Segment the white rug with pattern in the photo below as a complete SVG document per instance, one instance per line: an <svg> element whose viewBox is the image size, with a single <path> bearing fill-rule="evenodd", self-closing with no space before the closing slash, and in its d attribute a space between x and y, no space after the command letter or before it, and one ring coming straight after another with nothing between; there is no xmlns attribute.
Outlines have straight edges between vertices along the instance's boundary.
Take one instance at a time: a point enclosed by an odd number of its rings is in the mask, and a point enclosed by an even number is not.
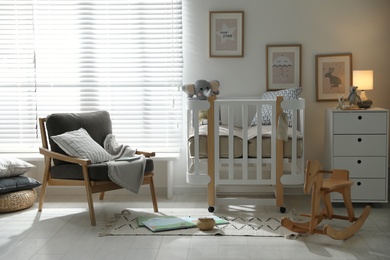
<svg viewBox="0 0 390 260"><path fill-rule="evenodd" d="M180 235L189 236L214 235L237 236L252 236L275 237L281 237L291 234L293 233L279 224L282 217L287 217L294 220L296 216L294 209L287 213L271 212L262 211L258 212L238 211L221 211L210 213L205 209L201 208L183 209L185 208L175 209L171 209L161 208L158 213L154 213L152 209L126 209L119 214L115 214L112 220L99 232L99 236L119 236L150 235ZM150 216L156 217L161 216L188 217L209 217L213 215L228 221L228 224L214 226L213 230L207 231L200 231L197 227L191 228L157 232L153 232L143 226L138 226L138 218Z"/></svg>

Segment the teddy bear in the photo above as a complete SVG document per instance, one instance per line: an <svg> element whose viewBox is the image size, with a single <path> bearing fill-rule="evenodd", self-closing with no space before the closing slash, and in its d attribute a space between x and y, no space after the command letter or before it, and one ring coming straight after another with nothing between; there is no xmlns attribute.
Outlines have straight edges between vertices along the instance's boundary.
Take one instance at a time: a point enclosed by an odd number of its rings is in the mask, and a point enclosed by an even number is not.
<svg viewBox="0 0 390 260"><path fill-rule="evenodd" d="M357 88L359 88L355 86L351 86L350 89L350 93L347 100L349 100L349 104L352 106L357 106L358 103L361 102L361 99L357 91Z"/></svg>
<svg viewBox="0 0 390 260"><path fill-rule="evenodd" d="M202 80L198 80L193 84L186 84L182 86L182 90L188 95L188 98L192 98L195 94L197 99L202 100L207 100L208 97L212 95L218 95L219 93L219 87L220 85L219 81L215 80L210 81Z"/></svg>

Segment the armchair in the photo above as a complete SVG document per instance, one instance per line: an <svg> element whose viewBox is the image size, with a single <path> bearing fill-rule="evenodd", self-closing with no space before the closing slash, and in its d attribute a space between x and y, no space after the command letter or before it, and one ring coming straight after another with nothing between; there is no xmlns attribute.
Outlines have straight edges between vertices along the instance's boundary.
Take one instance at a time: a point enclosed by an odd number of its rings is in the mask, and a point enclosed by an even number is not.
<svg viewBox="0 0 390 260"><path fill-rule="evenodd" d="M108 175L108 164L89 158L80 158L67 155L51 137L82 128L86 130L89 135L102 149L104 140L108 134L112 134L112 126L110 116L107 111L98 111L87 113L64 113L52 114L45 118L39 118L39 122L42 144L39 150L44 157L45 167L40 197L38 210L42 211L47 186L85 186L91 224L95 227L96 223L92 195L94 193L100 193L100 200L104 199L104 192L123 188L111 181ZM154 165L152 159L147 158L146 163L144 176L142 184L150 186L154 211L157 213L158 209L153 179L154 175ZM143 154L147 157L154 156L154 153L140 152L136 154ZM93 151L91 155L96 155Z"/></svg>

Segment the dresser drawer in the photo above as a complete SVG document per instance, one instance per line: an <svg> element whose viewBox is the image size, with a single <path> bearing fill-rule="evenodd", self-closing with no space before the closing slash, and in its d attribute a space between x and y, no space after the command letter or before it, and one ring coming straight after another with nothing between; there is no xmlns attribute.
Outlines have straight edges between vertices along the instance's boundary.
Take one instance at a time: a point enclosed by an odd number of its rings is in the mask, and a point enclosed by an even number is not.
<svg viewBox="0 0 390 260"><path fill-rule="evenodd" d="M345 169L349 171L349 176L352 180L352 178L385 178L386 168L386 157L333 157L333 169Z"/></svg>
<svg viewBox="0 0 390 260"><path fill-rule="evenodd" d="M351 190L351 196L353 202L369 202L367 201L374 202L387 202L386 191L386 184L385 179L351 179L354 183ZM343 201L341 194L337 193L332 193L332 201Z"/></svg>
<svg viewBox="0 0 390 260"><path fill-rule="evenodd" d="M336 156L386 156L387 152L387 135L334 135L333 142L333 155Z"/></svg>
<svg viewBox="0 0 390 260"><path fill-rule="evenodd" d="M335 113L333 119L333 133L336 134L387 134L387 126L388 122L387 117L387 113L383 112L363 112Z"/></svg>

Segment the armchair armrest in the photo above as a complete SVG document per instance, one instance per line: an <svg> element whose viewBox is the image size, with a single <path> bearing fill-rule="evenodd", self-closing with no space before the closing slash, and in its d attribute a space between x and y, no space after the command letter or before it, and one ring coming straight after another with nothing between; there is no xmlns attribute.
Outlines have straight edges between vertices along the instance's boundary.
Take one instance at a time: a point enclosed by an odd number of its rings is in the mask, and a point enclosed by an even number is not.
<svg viewBox="0 0 390 260"><path fill-rule="evenodd" d="M136 154L142 154L146 157L154 157L155 156L155 152L151 152L139 151L137 149Z"/></svg>
<svg viewBox="0 0 390 260"><path fill-rule="evenodd" d="M79 158L70 156L55 152L49 150L41 147L39 148L40 154L41 154L48 157L59 160L71 163L73 163L81 165L90 165L91 163L92 162L88 159Z"/></svg>

